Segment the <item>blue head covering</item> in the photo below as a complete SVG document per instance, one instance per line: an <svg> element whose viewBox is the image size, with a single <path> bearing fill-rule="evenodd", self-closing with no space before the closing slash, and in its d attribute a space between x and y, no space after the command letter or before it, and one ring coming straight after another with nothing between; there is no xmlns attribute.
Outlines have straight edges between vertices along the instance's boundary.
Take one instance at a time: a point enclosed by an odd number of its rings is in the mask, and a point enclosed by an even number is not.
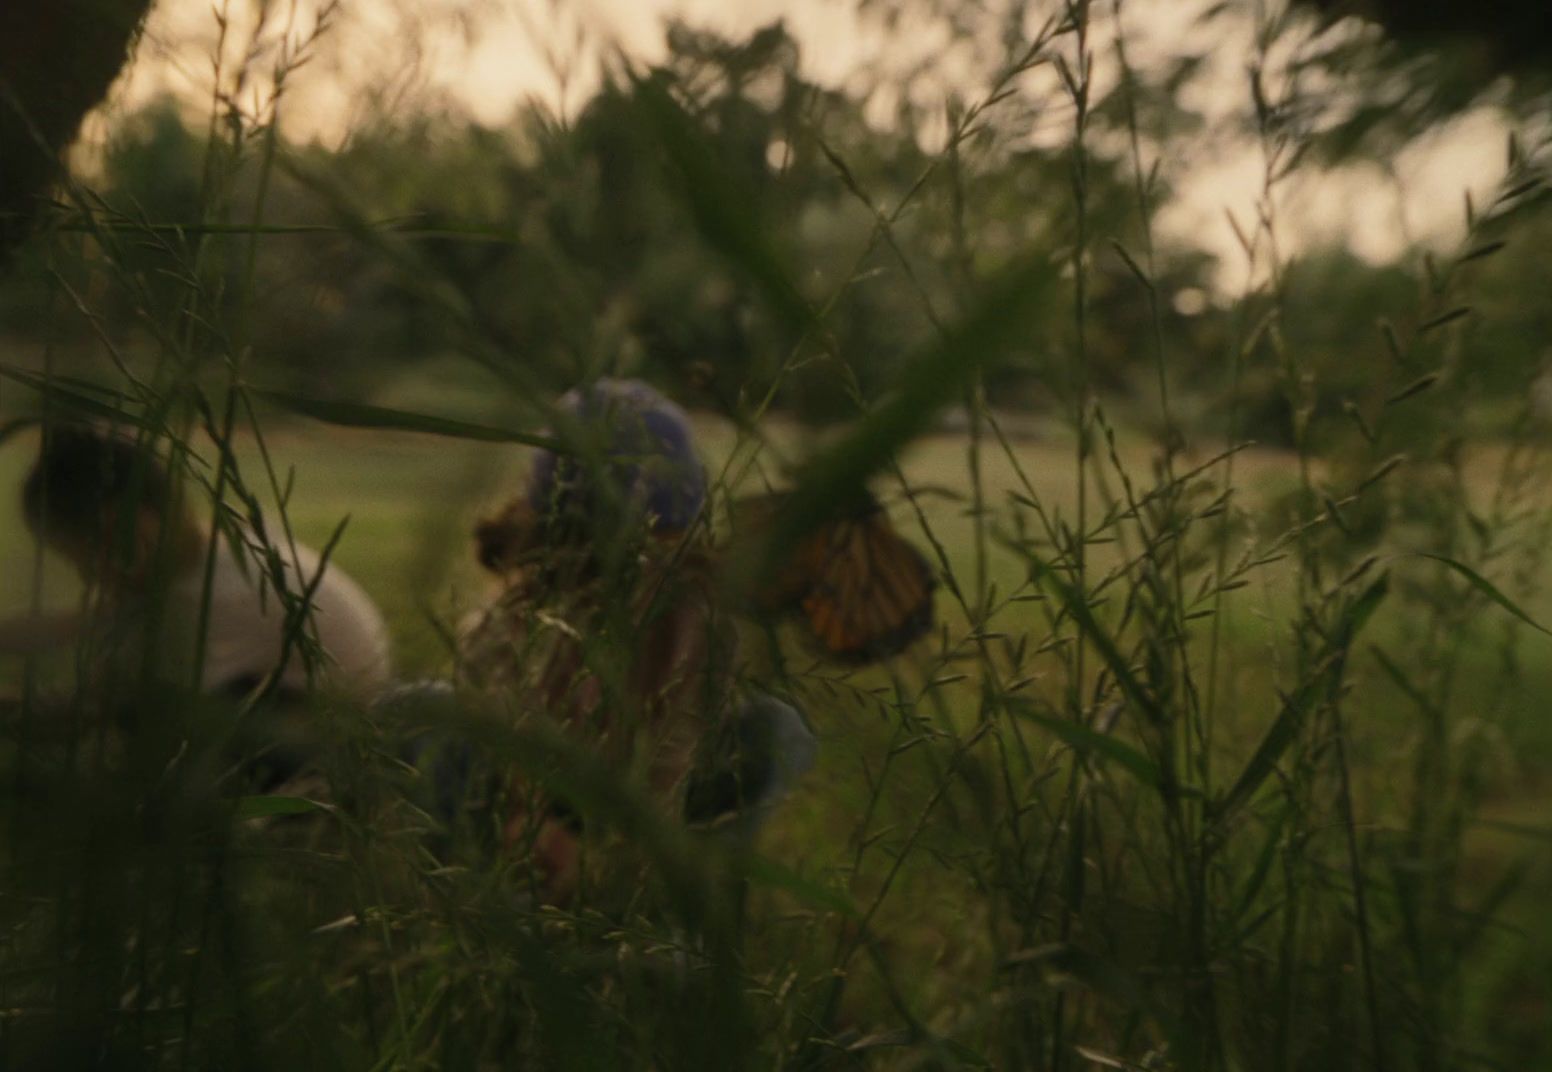
<svg viewBox="0 0 1552 1072"><path fill-rule="evenodd" d="M695 451L689 421L682 409L640 380L602 379L587 387L574 389L559 399L558 406L600 437L605 457L603 467L589 466L585 460L541 450L533 465L528 488L529 504L542 516L555 516L565 511L595 509L599 498L590 486L598 477L608 478L627 508L645 513L650 531L667 535L687 529L703 507L707 491L705 471Z"/></svg>

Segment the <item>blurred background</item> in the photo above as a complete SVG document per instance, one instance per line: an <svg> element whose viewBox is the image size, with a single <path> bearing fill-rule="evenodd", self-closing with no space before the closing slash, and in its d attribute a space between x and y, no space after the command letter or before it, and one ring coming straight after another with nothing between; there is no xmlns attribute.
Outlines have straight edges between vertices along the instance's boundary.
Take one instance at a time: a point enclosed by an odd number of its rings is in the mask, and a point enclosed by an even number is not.
<svg viewBox="0 0 1552 1072"><path fill-rule="evenodd" d="M705 5L371 4L314 6L234 5L221 21L203 4L169 0L151 10L133 62L86 126L72 160L104 211L151 224L187 224L214 167L229 168L219 224L246 227L256 184L266 186L247 320L255 380L391 397L402 382L437 381L456 409L501 402L457 359L435 305L337 225L342 192L360 221L392 229L501 347L559 385L602 370L650 375L712 409L794 347L748 282L701 240L685 202L665 180L663 152L637 118L628 69L648 64L693 106L753 219L780 222L771 239L809 301L842 290L826 320L866 399L876 396L931 326L1020 250L1072 242L1070 102L1061 99L1058 69L1044 60L1009 77L1048 12L1037 4L830 3ZM1087 226L1095 241L1088 351L1092 377L1119 403L1148 395L1151 374L1133 276L1110 240L1141 256L1132 151L1148 162L1152 257L1183 412L1208 429L1223 410L1222 356L1272 270L1283 293L1318 313L1282 325L1317 376L1321 413L1373 382L1377 317L1400 318L1427 256L1446 256L1468 233L1467 199L1492 207L1511 130L1533 143L1545 125L1544 66L1509 67L1491 49L1511 27L1465 29L1430 50L1351 17L1324 24L1315 6L1275 11L1132 0L1117 12L1095 8L1096 36L1123 29L1126 52L1096 46L1086 126ZM1472 406L1490 426L1547 357L1531 230L1477 269L1474 337L1488 355L1460 372ZM5 316L9 360L35 368L45 345L72 367L89 365L99 341L88 322L48 315L44 272L19 270L8 281ZM988 386L994 402L1023 410L1052 409L1054 336L1011 357ZM853 412L818 367L783 378L774 407L804 423L834 421ZM224 122L279 140L285 167L267 167L257 152L216 160L207 151L213 99ZM1290 442L1278 386L1249 361L1250 433L1261 442ZM138 314L128 298L94 311L97 324L134 355ZM1000 96L952 146L959 171L937 166L950 132L995 86ZM69 280L82 296L108 286L90 250ZM1276 209L1278 267L1266 239L1247 257L1266 198ZM127 268L158 274L156 241L121 250ZM1268 190L1262 151L1267 135L1287 142ZM873 239L876 212L898 213L889 249ZM161 233L172 253L212 235Z"/></svg>
<svg viewBox="0 0 1552 1072"><path fill-rule="evenodd" d="M1361 416L1439 363L1399 341L1433 318L1465 310L1449 336L1448 390L1420 400L1386 431L1400 445L1483 442L1547 421L1550 306L1536 264L1549 221L1524 159L1548 136L1545 26L1537 14L1420 20L1398 8L1132 1L1084 8L1094 28L1082 119L1082 211L1073 198L1075 108L1058 61L1038 47L1066 9L1042 3L664 3L206 4L167 0L151 7L129 62L69 153L77 188L48 235L14 250L0 304L5 366L99 381L159 364L175 338L191 375L222 381L216 350L240 348L241 378L257 388L522 427L542 420L533 403L597 375L645 376L718 428L758 410L776 426L836 427L891 390L906 363L998 273L1033 248L1064 258L1081 236L1085 266L1081 390L1098 392L1123 438L1183 436L1204 457L1241 438L1273 452L1302 442L1341 461L1368 434ZM805 303L823 311L822 340L782 308L707 226L637 98L648 71L695 115L726 191ZM1035 451L1057 443L1078 391L1070 294L1049 291L1039 324L985 371L984 398ZM381 500L387 539L429 528L452 540L456 513L401 486L414 470L365 464L366 439L312 458L350 469L358 531ZM446 479L454 459L423 441L429 480L471 512L499 497L525 464L520 449L474 451L465 477ZM0 395L0 413L37 414L40 396L12 377ZM958 403L938 414L950 447L969 422ZM1454 302L1444 278L1461 256L1471 295ZM1167 346L1169 417L1159 407L1159 346Z"/></svg>

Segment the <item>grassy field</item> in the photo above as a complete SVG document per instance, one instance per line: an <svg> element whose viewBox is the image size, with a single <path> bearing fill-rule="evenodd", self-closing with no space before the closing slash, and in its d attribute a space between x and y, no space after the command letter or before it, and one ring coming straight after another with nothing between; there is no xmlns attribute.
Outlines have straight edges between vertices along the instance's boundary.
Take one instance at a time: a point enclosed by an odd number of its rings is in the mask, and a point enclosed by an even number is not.
<svg viewBox="0 0 1552 1072"><path fill-rule="evenodd" d="M854 674L816 667L803 685L808 717L822 741L821 763L764 834L761 851L803 881L863 907L870 941L859 954L851 923L792 890L755 888L743 931L744 968L763 1033L798 1040L828 978L854 977L829 1015L834 1036L862 1051L906 1045L885 1031L903 1007L939 1040L983 1038L1014 993L993 986L1011 956L1037 954L999 944L1035 923L1014 924L1021 881L1008 867L1040 867L1019 855L1040 841L1009 843L1008 819L988 809L990 785L1016 768L1028 779L1029 808L1061 830L1063 739L1033 724L999 741L1032 752L1029 769L972 745L987 679L965 644L968 618L946 588L937 602L952 648L934 654L930 642L891 670ZM407 676L446 673L450 657L434 623L452 624L489 594L469 551L472 520L520 487L526 464L523 451L423 437L283 424L267 440L281 471L296 470L289 518L299 539L320 545L344 516L350 519L335 559L377 598L391 622L400 669ZM1473 755L1471 809L1455 866L1464 905L1489 902L1506 874L1518 873L1517 886L1461 969L1467 1021L1477 1031L1503 1030L1508 1052L1533 1053L1550 1008L1535 973L1552 959L1552 933L1539 906L1552 896L1543 825L1552 797L1552 737L1538 699L1552 686L1552 641L1523 630L1511 689L1493 687L1508 612L1484 603L1471 619L1452 698L1452 747ZM1219 712L1208 747L1217 785L1244 762L1277 714L1280 693L1294 687L1295 573L1287 561L1260 568L1220 606ZM1411 786L1422 734L1414 707L1376 667L1372 645L1403 653L1418 637L1406 609L1384 605L1353 657L1344 709L1355 812L1369 848L1402 838L1418 806ZM1147 809L1108 773L1094 782L1095 836L1119 837L1119 844L1092 848L1095 889L1068 928L1069 941L1108 950L1119 962L1169 943L1171 904L1162 837ZM916 443L900 466L953 577L977 575L976 527L964 501L965 439L941 434ZM1039 501L1052 516L1071 517L1076 509L1070 445L1057 426L1026 431L1013 445L1016 462L986 446L982 479L1000 532L1016 493ZM1235 484L1246 544L1275 532L1274 504L1297 479L1292 456L1254 449L1236 457ZM15 514L16 493L32 447L24 438L0 453L0 555L14 564L0 609L18 611L30 599L32 547ZM1015 688L1035 703L1059 707L1071 676L1058 651L1024 664L1028 680ZM987 581L1002 596L1033 592L1024 560L992 541L986 561ZM1007 638L1046 632L1039 604L1010 603L978 628ZM902 527L924 548L929 540L896 484L878 484ZM700 436L715 473L735 444L728 427L703 421ZM1316 824L1306 834L1310 856L1340 858L1341 826ZM74 595L69 580L55 563L44 571L45 603L66 604ZM1122 438L1120 463L1135 475L1148 472L1150 446ZM1220 881L1227 896L1257 863L1241 849ZM1099 545L1089 563L1096 576L1124 559L1119 546ZM774 428L774 453L800 450L797 430ZM1204 620L1189 647L1206 666L1211 632ZM1103 1002L1090 1010L1101 1037L1116 1035ZM860 699L852 688L890 692L890 704ZM1488 477L1494 453L1486 449L1469 471ZM1526 608L1542 619L1552 616L1544 594ZM239 453L251 473L259 471L252 442ZM1331 801L1309 799L1311 814L1328 815ZM1101 600L1101 618L1114 623L1116 609ZM1332 782L1315 780L1310 792L1332 793ZM1397 559L1398 574L1427 568ZM1260 935L1235 938L1256 948Z"/></svg>
<svg viewBox="0 0 1552 1072"><path fill-rule="evenodd" d="M391 432L346 430L308 423L281 423L265 437L279 473L295 473L294 490L286 515L297 538L320 548L343 520L347 526L334 559L379 601L394 633L396 656L407 674L435 673L448 655L431 620L450 625L489 596L490 582L472 558L474 521L494 510L521 488L529 466L526 449ZM899 526L924 545L920 525L900 488L910 487L955 576L970 576L975 568L974 528L964 491L966 439L945 433L919 441L901 461L903 480L878 481L875 490L888 501ZM1071 452L1060 425L1051 421L1011 442L1018 466L994 446L987 447L983 473L988 503L998 509L1029 489L1058 516L1072 515L1076 492L1071 476ZM22 566L0 594L0 613L20 613L32 599L31 565L37 551L19 516L20 488L36 448L36 436L21 436L0 452L0 556ZM795 457L813 446L804 430L778 423L765 430L770 446L754 469L744 469L747 450L730 459L737 438L727 423L702 417L698 432L711 474L730 480L741 473L748 491L783 482L778 457ZM1296 478L1290 456L1275 451L1250 449L1237 456L1238 482L1253 510L1287 489ZM1286 573L1267 571L1236 629L1243 642L1267 643L1265 627L1288 597ZM1005 594L1028 584L1018 556L993 546L987 560L989 579ZM79 592L67 570L52 556L43 557L44 605L68 606ZM250 437L238 449L248 479L263 482L260 454ZM1150 447L1139 440L1122 448L1123 465L1146 474ZM965 626L963 611L946 592L940 593L939 614L957 630ZM1113 562L1116 557L1099 548L1096 562Z"/></svg>
<svg viewBox="0 0 1552 1072"><path fill-rule="evenodd" d="M283 423L265 437L279 472L296 474L287 516L297 538L321 547L343 519L347 525L334 559L378 600L393 632L396 662L405 676L446 672L449 656L441 632L488 599L493 585L472 559L473 523L521 489L528 467L527 450L391 432L343 430L310 423ZM962 436L942 434L919 441L902 460L901 471L955 577L971 577L975 571L974 525L963 497L966 441ZM1267 697L1292 620L1292 571L1276 565L1258 572L1254 584L1224 606L1224 630L1233 652L1231 689ZM1075 497L1070 446L1059 424L1049 423L1011 443L1018 467L993 444L986 447L982 470L988 503L998 509L1029 489L1056 517L1073 514ZM1505 743L1522 765L1521 777L1503 783L1507 804L1526 789L1525 812L1552 801L1538 794L1552 756L1552 728L1541 717L1537 696L1552 686L1552 642L1531 634L1522 647L1524 690L1505 699L1504 726L1516 735ZM18 516L20 487L35 450L35 438L23 436L0 451L0 557L14 565L0 596L0 614L20 613L31 600L35 546ZM1295 459L1286 452L1253 448L1236 455L1236 502L1253 518L1297 483ZM1355 747L1377 761L1393 753L1394 735L1406 734L1406 716L1393 716L1378 682L1368 732L1357 731ZM698 433L711 473L725 475L736 436L726 423L702 418ZM989 582L1005 595L1028 587L1027 571L1016 554L994 544L987 560ZM43 556L43 603L68 607L79 592L68 570L51 555ZM773 448L756 469L781 482L772 458L802 450L803 430L778 424L766 430ZM1498 608L1485 606L1471 624L1482 663L1490 662L1498 634L1508 620ZM900 527L924 547L928 544L896 480L877 482ZM1135 476L1147 473L1152 448L1145 441L1122 439L1121 464ZM965 628L965 615L949 591L939 590L938 614L956 634ZM1485 491L1496 465L1496 451L1484 446L1469 469ZM1552 585L1522 605L1539 621L1552 621ZM1400 623L1383 609L1374 623L1378 637L1401 636ZM258 451L250 439L239 453L252 480L261 472ZM1094 562L1104 568L1118 560L1112 549L1099 547ZM1276 521L1266 520L1259 531L1242 534L1246 543L1273 530ZM746 474L745 489L758 489L760 478ZM1256 731L1255 720L1247 715L1245 733ZM1215 452L1205 451L1194 459L1205 463Z"/></svg>
<svg viewBox="0 0 1552 1072"><path fill-rule="evenodd" d="M1052 4L853 4L890 42L867 71L824 85L782 21L739 40L678 23L654 61L621 53L611 31L560 9L521 21L560 89L489 125L464 112L429 64L459 39L474 48L502 5L456 5L403 24L404 62L360 85L339 138L292 129L311 77L342 87L383 60L381 26L338 5L217 4L202 32L175 41L148 24L143 47L196 96L105 109L21 230L0 236L0 417L126 421L198 471L186 499L210 519L262 502L276 577L279 521L359 581L387 615L400 680L453 676L460 625L496 595L472 554L474 522L524 488L527 461L507 426L574 426L552 393L608 375L638 375L730 418L695 418L718 501L801 475L774 524L790 537L854 506L864 479L938 578L935 630L881 665L839 665L792 625L741 614L736 674L707 655L700 687L658 690L642 668L673 643L686 591L589 512L569 518L523 630L536 646L491 659L516 680L368 699L326 689L236 697L194 687L134 640L167 637L156 592L61 656L0 659L0 1068L665 1071L1430 1072L1552 1069L1552 632L1552 460L1546 426L1545 288L1535 286L1552 146L1528 97L1449 88L1472 64L1382 61L1379 37L1274 4L1214 4L1176 45L1125 4ZM1355 225L1308 228L1307 210L1362 174L1403 195L1431 166L1403 153L1475 98L1508 125L1502 164L1472 178L1453 237L1398 210L1389 262L1359 258ZM686 756L726 760L742 715L776 699L803 711L819 760L754 839L687 821ZM0 444L0 617L80 602L77 581L23 531L17 494L38 439L26 430ZM795 577L792 604L853 600L887 633L912 602L853 574ZM1192 235L1160 225L1201 167L1230 161L1220 206ZM817 431L770 414L849 420ZM0 112L30 115L8 85Z"/></svg>

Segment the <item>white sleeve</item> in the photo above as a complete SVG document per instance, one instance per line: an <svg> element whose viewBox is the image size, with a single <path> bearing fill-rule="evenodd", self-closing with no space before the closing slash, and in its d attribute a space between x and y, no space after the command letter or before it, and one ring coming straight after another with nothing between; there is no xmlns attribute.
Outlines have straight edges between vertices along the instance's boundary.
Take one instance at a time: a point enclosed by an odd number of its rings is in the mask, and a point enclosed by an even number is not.
<svg viewBox="0 0 1552 1072"><path fill-rule="evenodd" d="M206 691L217 691L268 675L280 661L283 651L285 607L251 562L245 570L224 543L219 547L210 587L209 617L201 682ZM379 609L363 589L338 566L330 562L311 600L310 627L325 657L312 684L325 684L369 695L386 686L391 678L391 657L387 627ZM295 562L284 548L289 590L299 595L318 573L321 557L311 549L299 546ZM197 567L174 588L174 595L193 621L202 596L203 569ZM308 668L300 653L294 650L288 655L282 680L287 686L303 690L309 686Z"/></svg>

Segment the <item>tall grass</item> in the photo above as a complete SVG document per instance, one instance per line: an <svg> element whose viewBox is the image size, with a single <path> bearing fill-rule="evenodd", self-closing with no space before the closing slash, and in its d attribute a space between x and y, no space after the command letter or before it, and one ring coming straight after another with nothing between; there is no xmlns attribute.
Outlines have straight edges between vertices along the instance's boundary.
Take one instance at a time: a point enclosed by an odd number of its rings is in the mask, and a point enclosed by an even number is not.
<svg viewBox="0 0 1552 1072"><path fill-rule="evenodd" d="M797 346L741 391L713 493L718 504L769 479L798 488L775 538L792 539L869 480L940 571L940 628L909 655L864 672L831 666L786 635L751 657L750 677L802 705L823 741L822 765L751 852L667 821L646 790L538 711L513 712L499 695L382 709L319 698L309 731L328 793L256 796L233 789L228 754L260 699L233 707L135 666L103 685L99 652L83 651L59 696L30 662L6 711L0 1063L7 1067L1373 1069L1530 1068L1548 1060L1547 926L1534 907L1548 880L1529 843L1487 841L1487 827L1545 839L1544 828L1488 817L1495 762L1520 729L1505 717L1545 677L1541 637L1517 601L1536 586L1552 521L1540 484L1548 471L1528 408L1482 494L1480 452L1464 436L1456 377L1469 352L1471 272L1512 230L1540 163L1512 143L1501 187L1453 256L1425 262L1418 307L1383 311L1374 389L1334 419L1317 414L1309 369L1279 328L1298 309L1278 234L1279 188L1305 157L1300 88L1276 18L1258 24L1247 109L1265 158L1257 220L1237 225L1252 281L1221 378L1232 399L1255 364L1275 367L1293 417L1293 492L1269 504L1235 470L1245 450L1236 409L1227 441L1190 428L1178 413L1155 251L1162 151L1127 122L1136 213L1125 234L1093 234L1087 207L1096 54L1129 80L1124 19L1066 0L977 100L954 109L942 153L896 204L883 204L815 126L838 183L874 220L853 272L829 294L811 293L705 138L692 105L650 78L636 81L640 109L703 240L794 330ZM189 220L138 219L73 186L67 225L43 238L51 265L85 258L139 310L148 359L102 331L102 376L0 369L36 394L43 425L83 415L130 430L169 466L210 522L207 589L219 540L236 544L285 610L292 658L311 659L308 577L296 582L295 473L281 466L273 430L297 419L490 444L540 442L551 384L496 341L400 226L376 226L341 186L288 151L279 131L286 85L328 26L329 7L312 30L287 29L257 109L240 94L254 72L216 67L202 195ZM462 357L497 375L517 415L506 428L373 404L263 390L251 383L255 268L264 241L290 229L265 215L271 181L278 174L303 184L446 325ZM988 268L963 201L1000 111L1040 71L1056 72L1048 104L1069 116L1070 215L1058 245ZM587 817L585 881L574 903L548 906L522 852L492 852L489 816L446 825L429 802L430 766L406 761L402 742L427 734L472 742L479 768L543 779ZM911 278L933 328L884 402L870 406L825 320L868 269ZM1135 281L1160 437L1149 441L1116 419L1088 376L1089 280L1100 257L1118 257ZM776 441L764 420L782 378L820 359L859 411L836 443L806 451ZM1059 450L1030 448L987 401L986 371L1034 360L1067 418ZM937 307L899 222L933 197L948 203L957 308ZM913 449L952 400L970 414L963 456L936 448L954 483L919 475ZM588 645L600 679L626 679L630 644L601 635ZM55 306L101 326L71 271L54 270ZM1039 318L1053 289L1071 301L1065 323ZM159 271L132 269L129 246L155 248ZM41 548L29 565L41 607ZM342 517L328 547L352 540ZM418 658L451 669L453 651Z"/></svg>

